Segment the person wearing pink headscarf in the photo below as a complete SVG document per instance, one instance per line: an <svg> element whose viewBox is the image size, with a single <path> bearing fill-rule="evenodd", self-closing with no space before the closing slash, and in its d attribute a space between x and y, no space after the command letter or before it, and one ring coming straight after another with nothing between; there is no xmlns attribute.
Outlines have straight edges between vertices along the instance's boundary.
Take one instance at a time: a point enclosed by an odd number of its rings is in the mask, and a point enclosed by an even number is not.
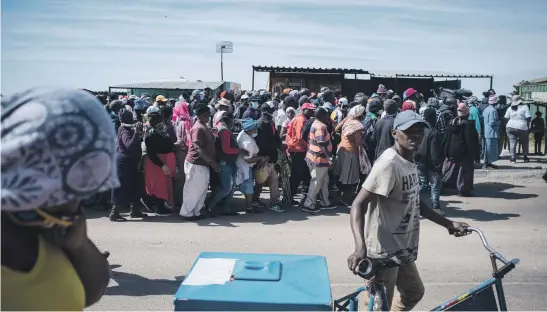
<svg viewBox="0 0 547 312"><path fill-rule="evenodd" d="M190 131L193 125L192 119L189 112L188 104L185 102L178 102L173 109L173 121L177 139L175 143L175 148L176 164L178 169L175 178L176 180L174 189L175 203L174 208L180 208L182 204L182 191L185 183L184 164L191 142L190 137Z"/></svg>
<svg viewBox="0 0 547 312"><path fill-rule="evenodd" d="M445 130L445 135L447 135L446 158L443 168L444 182L447 187L456 187L458 191L459 196L466 197L472 196L471 193L474 187L474 177L475 161L480 160L480 146L478 133L473 122L468 119L470 110L464 102L458 103L457 118L450 121Z"/></svg>

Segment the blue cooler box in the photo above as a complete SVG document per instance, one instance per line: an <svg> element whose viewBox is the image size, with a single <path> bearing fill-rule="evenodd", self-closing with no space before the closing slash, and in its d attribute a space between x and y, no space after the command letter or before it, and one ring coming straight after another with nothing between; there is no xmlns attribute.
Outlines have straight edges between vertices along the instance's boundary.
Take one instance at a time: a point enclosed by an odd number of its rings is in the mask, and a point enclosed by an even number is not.
<svg viewBox="0 0 547 312"><path fill-rule="evenodd" d="M175 295L174 303L175 311L220 311L224 310L235 311L247 310L262 311L282 310L289 311L332 311L332 298L326 260L324 256L260 254L208 252L201 253Z"/></svg>

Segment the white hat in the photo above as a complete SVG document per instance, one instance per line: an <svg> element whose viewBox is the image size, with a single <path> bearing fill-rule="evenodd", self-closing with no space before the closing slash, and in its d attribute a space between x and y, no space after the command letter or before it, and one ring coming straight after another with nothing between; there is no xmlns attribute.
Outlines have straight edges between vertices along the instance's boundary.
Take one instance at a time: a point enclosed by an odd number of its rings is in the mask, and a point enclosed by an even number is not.
<svg viewBox="0 0 547 312"><path fill-rule="evenodd" d="M346 105L348 105L348 99L346 98L340 98L338 102L339 106Z"/></svg>

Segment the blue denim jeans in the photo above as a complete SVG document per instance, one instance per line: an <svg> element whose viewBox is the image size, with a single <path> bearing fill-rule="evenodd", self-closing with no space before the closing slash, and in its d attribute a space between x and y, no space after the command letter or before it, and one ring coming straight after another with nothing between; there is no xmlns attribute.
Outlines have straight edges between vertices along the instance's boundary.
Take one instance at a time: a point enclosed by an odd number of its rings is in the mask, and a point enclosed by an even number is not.
<svg viewBox="0 0 547 312"><path fill-rule="evenodd" d="M217 206L221 201L230 199L231 195L233 195L233 177L235 174L237 169L235 164L228 164L224 162L220 162L220 170L219 174L220 178L219 184L212 192L209 199L208 204L208 208L213 211L217 210Z"/></svg>
<svg viewBox="0 0 547 312"><path fill-rule="evenodd" d="M434 170L429 170L422 168L418 167L419 186L420 194L424 191L430 189L431 195L431 203L433 209L440 209L440 190L442 183L442 179L440 173Z"/></svg>

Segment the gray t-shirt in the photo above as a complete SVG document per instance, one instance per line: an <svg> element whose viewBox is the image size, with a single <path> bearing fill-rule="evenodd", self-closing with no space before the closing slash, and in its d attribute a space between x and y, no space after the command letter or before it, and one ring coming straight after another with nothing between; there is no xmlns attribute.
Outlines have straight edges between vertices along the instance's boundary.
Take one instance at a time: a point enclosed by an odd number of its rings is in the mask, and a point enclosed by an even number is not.
<svg viewBox="0 0 547 312"><path fill-rule="evenodd" d="M416 260L418 250L420 221L419 204L419 185L416 165L404 159L392 148L388 148L376 161L363 186L369 192L379 195L369 204L365 219L365 240L368 256L372 258L391 259L400 264L407 264Z"/></svg>

